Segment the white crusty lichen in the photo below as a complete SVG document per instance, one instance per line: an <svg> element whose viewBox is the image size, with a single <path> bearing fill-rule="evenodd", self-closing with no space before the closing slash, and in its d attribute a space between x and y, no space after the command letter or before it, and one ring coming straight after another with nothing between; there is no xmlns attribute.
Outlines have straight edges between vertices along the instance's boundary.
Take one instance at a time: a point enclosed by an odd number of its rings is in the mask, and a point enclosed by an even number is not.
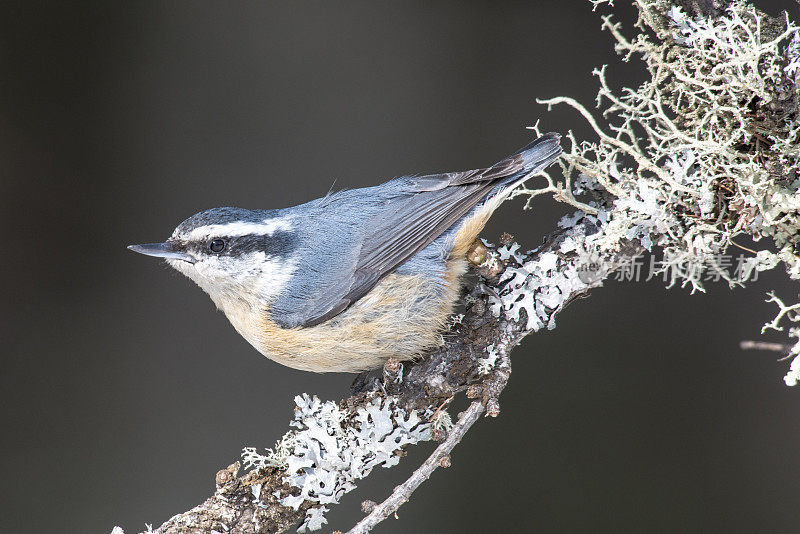
<svg viewBox="0 0 800 534"><path fill-rule="evenodd" d="M630 240L637 240L647 251L658 245L663 251L662 269L672 275L671 281L704 292L703 270L681 268L687 265L703 265L733 287L746 281L730 275L723 261L730 249L751 255L744 270L767 270L782 263L791 279L800 280L800 107L800 39L797 26L784 14L780 20L770 19L744 1L734 0L715 17L694 17L664 0L635 0L639 13L634 37L628 38L611 16L602 16L602 27L614 37L616 50L624 59L641 58L650 76L638 88L613 89L607 80L606 66L593 71L600 84L596 102L602 117L598 118L571 97L558 97L540 101L549 106L566 103L581 114L598 137L598 141L578 141L571 131L568 136L570 146L560 161L565 180L556 184L549 176L545 190L556 191L556 197L576 206L587 191L595 196L582 209L605 217L602 234L593 241L601 258L617 250ZM510 295L500 305L511 310L526 308L530 327L536 328L543 315L529 295L512 302ZM549 271L546 265L527 270L540 277ZM594 7L611 2L590 0ZM747 241L759 243L757 251ZM540 194L525 189L522 194Z"/></svg>
<svg viewBox="0 0 800 534"><path fill-rule="evenodd" d="M555 329L555 314L574 296L598 284L615 267L607 254L602 261L598 260L603 252L599 245L604 239L607 213L599 208L596 215L577 212L560 220L559 225L566 233L555 248L539 254L523 254L516 243L498 248L499 260L514 259L514 264L506 267L498 283L501 288L496 294L490 295L491 309L495 316L502 315L515 321L522 320L521 312L525 310L526 330L537 331L543 327ZM494 364L490 350L485 365L487 373Z"/></svg>
<svg viewBox="0 0 800 534"><path fill-rule="evenodd" d="M431 426L431 431L446 434L453 428L454 424L450 415L444 408L440 408L432 412L429 418Z"/></svg>
<svg viewBox="0 0 800 534"><path fill-rule="evenodd" d="M147 529L141 533L143 534L155 534L155 531L153 529L152 524L145 524L145 529ZM120 527L119 526L115 526L112 530L111 534L124 534L124 530Z"/></svg>
<svg viewBox="0 0 800 534"><path fill-rule="evenodd" d="M478 374L482 376L490 373L495 367L500 356L500 352L495 348L494 344L491 344L485 348L486 355L479 360L477 368Z"/></svg>
<svg viewBox="0 0 800 534"><path fill-rule="evenodd" d="M431 423L414 411L407 411L397 405L392 397L376 397L353 413L342 409L336 403L303 394L295 397L296 408L294 418L290 424L294 429L287 433L274 448L261 455L253 448L244 448L243 455L245 466L252 468L279 466L285 470L284 482L300 490L294 494L276 494L282 504L297 510L305 501L320 504L308 510L298 532L318 530L326 521L324 514L328 509L325 505L338 503L342 495L356 488L356 481L365 477L377 466L391 467L399 462L399 452L404 446L431 439Z"/></svg>
<svg viewBox="0 0 800 534"><path fill-rule="evenodd" d="M800 323L800 303L789 305L785 304L774 292L770 292L767 302L775 303L779 308L778 313L773 320L765 324L762 329L762 333L769 329L779 331L783 331L785 327L780 324L785 319L791 324L795 324ZM784 378L785 383L789 386L794 386L800 383L800 326L793 326L789 328L788 336L798 340L792 345L788 346L785 359L791 359L790 368Z"/></svg>

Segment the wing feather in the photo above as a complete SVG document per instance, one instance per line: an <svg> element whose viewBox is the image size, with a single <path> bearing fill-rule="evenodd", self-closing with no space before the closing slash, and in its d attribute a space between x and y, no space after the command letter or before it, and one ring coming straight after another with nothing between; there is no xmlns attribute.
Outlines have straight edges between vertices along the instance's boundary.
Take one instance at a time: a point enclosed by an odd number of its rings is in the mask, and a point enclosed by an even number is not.
<svg viewBox="0 0 800 534"><path fill-rule="evenodd" d="M354 269L315 303L303 325L312 326L333 318L366 294L384 277L432 242L471 210L497 186L541 169L553 161L561 151L558 134L545 134L517 153L488 168L462 172L423 176L411 179L411 188L403 194L394 197L387 201L384 208L368 222L367 230L361 243Z"/></svg>

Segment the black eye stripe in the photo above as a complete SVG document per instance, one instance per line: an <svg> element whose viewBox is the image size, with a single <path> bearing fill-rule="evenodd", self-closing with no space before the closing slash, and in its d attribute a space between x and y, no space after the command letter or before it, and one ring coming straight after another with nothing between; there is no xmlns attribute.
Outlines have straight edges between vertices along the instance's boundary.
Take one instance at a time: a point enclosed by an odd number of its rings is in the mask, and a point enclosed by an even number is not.
<svg viewBox="0 0 800 534"><path fill-rule="evenodd" d="M235 256L247 254L254 252L263 252L269 255L286 255L297 248L297 236L295 232L278 231L272 234L264 235L218 236L196 244L193 246L198 247L207 254L230 256Z"/></svg>
<svg viewBox="0 0 800 534"><path fill-rule="evenodd" d="M293 232L285 232L279 231L269 235L252 235L237 237L231 244L231 251L243 254L254 252L264 252L271 255L279 255L286 254L294 250L297 245L297 235Z"/></svg>

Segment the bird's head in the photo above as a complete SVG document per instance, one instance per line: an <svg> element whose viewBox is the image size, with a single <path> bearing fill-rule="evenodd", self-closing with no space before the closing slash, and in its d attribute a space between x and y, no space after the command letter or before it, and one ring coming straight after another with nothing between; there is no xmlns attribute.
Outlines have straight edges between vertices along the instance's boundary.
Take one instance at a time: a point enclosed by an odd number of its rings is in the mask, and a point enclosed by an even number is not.
<svg viewBox="0 0 800 534"><path fill-rule="evenodd" d="M139 253L165 259L169 265L189 277L211 296L217 306L227 312L245 305L253 310L262 309L284 288L297 268L294 258L298 237L290 215L282 215L274 211L252 210L237 208L215 208L195 214L181 223L166 242L149 244L131 245L127 248Z"/></svg>

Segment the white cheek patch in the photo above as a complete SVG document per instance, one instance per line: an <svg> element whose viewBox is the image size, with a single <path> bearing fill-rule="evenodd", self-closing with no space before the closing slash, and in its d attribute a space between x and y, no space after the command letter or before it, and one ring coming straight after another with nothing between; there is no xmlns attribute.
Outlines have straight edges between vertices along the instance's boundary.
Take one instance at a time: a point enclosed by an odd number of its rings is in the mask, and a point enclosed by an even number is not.
<svg viewBox="0 0 800 534"><path fill-rule="evenodd" d="M169 261L172 266L190 278L209 294L219 306L225 308L226 301L232 298L237 300L249 302L257 308L266 305L283 291L297 269L297 260L290 258L281 258L258 251L234 258L222 256L205 258L193 264L177 260Z"/></svg>
<svg viewBox="0 0 800 534"><path fill-rule="evenodd" d="M280 259L273 257L265 258L262 264L261 274L258 278L258 291L264 301L270 301L282 293L288 284L297 269L298 263L295 259L291 258L287 260L286 258Z"/></svg>
<svg viewBox="0 0 800 534"><path fill-rule="evenodd" d="M235 237L249 235L271 235L279 231L288 231L292 229L292 216L278 217L280 218L266 219L261 222L246 222L238 221L225 224L214 224L197 227L183 237L191 241L199 240L203 240L211 236L224 236ZM172 237L177 237L174 233Z"/></svg>

